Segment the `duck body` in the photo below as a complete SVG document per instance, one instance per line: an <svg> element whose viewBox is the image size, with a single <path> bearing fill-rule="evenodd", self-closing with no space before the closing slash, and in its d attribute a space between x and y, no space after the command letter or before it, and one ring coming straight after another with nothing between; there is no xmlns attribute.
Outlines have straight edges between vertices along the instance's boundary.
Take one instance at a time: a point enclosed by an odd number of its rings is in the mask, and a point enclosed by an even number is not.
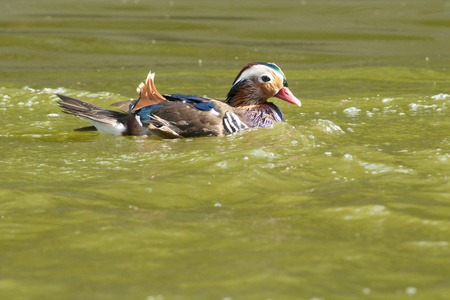
<svg viewBox="0 0 450 300"><path fill-rule="evenodd" d="M146 128L150 131L149 135L156 135L167 138L209 136L222 136L230 134L242 129L246 129L247 125L237 116L234 108L222 101L194 95L181 95L183 94L169 95L162 95L167 100L156 104L143 107L135 111L134 115L142 124ZM132 111L137 104L139 100L131 103L128 110Z"/></svg>
<svg viewBox="0 0 450 300"><path fill-rule="evenodd" d="M277 65L269 63L253 63L245 66L237 76L225 101L218 100L196 95L168 94L160 95L154 85L154 74L150 73L145 84L141 83L137 89L140 96L138 100L116 103L112 105L122 108L121 112L106 109L96 105L77 99L62 95L57 96L62 100L57 103L63 108L65 113L79 116L89 121L93 126L75 129L79 131L97 130L101 133L120 135L145 135L158 136L164 138L181 138L205 136L224 136L252 127L267 127L278 121L283 121L283 115L276 105L266 100L274 96L299 106L301 102L288 90L286 79Z"/></svg>

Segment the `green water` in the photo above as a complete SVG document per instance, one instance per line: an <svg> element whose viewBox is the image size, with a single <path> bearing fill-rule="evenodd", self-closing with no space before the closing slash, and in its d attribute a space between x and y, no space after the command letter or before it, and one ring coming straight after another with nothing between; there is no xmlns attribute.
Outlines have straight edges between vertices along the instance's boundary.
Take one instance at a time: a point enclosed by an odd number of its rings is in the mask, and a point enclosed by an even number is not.
<svg viewBox="0 0 450 300"><path fill-rule="evenodd" d="M450 299L450 117L450 1L430 0L424 1L187 1L103 0L97 1L3 0L0 18L0 299L128 299L159 300L182 299L254 300L415 299ZM85 121L63 114L54 102L58 92L103 105L136 97L135 89L150 69L156 73L156 85L161 93L193 93L223 99L238 71L249 61L273 61L283 69L294 94L303 102L301 109L275 99L288 121L267 129L253 130L228 137L167 140L73 132L73 128L88 125Z"/></svg>

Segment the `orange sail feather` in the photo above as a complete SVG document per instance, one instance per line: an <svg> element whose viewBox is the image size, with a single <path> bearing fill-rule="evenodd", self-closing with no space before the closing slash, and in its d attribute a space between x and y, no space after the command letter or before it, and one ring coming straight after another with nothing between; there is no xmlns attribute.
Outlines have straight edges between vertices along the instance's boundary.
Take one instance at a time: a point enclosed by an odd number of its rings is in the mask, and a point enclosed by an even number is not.
<svg viewBox="0 0 450 300"><path fill-rule="evenodd" d="M157 90L154 84L154 79L155 73L150 72L148 75L147 79L145 84L141 83L137 89L138 94L139 93L140 97L134 108L133 108L131 112L137 111L138 110L143 107L156 104L167 100L163 97Z"/></svg>

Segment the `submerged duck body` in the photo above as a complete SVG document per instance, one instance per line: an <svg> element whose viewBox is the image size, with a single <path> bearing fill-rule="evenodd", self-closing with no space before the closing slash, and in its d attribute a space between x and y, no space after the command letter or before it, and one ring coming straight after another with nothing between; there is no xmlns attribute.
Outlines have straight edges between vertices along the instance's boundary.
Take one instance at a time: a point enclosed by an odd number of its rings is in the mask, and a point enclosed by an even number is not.
<svg viewBox="0 0 450 300"><path fill-rule="evenodd" d="M94 126L75 129L81 131L96 130L101 133L121 135L150 135L165 138L176 138L206 136L223 136L252 127L267 127L278 121L284 121L283 116L279 108L274 104L267 101L270 97L276 97L298 106L302 103L288 90L286 78L280 68L272 63L252 63L245 66L236 77L225 101L194 95L175 94L171 95L166 94L162 95L157 91L154 85L154 74L150 73L145 83L141 83L138 88L139 99L131 102L127 101L113 104L122 108L122 112L110 110L81 100L62 95L57 96L62 100L57 103L63 108L65 113L79 116L88 121Z"/></svg>

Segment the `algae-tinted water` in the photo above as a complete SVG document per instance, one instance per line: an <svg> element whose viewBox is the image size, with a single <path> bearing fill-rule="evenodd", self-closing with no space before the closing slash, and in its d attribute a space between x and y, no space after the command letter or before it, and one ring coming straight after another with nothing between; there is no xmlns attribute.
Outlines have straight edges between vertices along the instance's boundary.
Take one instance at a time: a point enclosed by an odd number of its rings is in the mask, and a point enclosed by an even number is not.
<svg viewBox="0 0 450 300"><path fill-rule="evenodd" d="M449 151L450 59L450 1L119 1L34 1L16 0L3 3L0 26L0 249L0 297L4 299L316 299L450 299L450 155ZM88 123L62 113L55 103L57 92L102 105L137 97L135 89L150 69L156 72L156 85L162 93L194 93L223 99L239 69L251 61L274 61L282 68L295 95L303 101L301 109L275 100L286 116L286 123L227 137L172 140L136 137L119 137L71 131Z"/></svg>

